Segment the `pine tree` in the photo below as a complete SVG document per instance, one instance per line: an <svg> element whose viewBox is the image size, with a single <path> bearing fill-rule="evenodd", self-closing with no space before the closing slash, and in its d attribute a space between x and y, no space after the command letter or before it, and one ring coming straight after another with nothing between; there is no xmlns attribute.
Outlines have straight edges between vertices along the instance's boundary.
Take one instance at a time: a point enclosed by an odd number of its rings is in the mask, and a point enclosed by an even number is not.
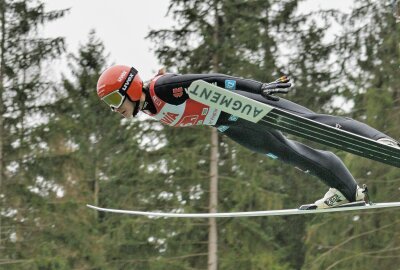
<svg viewBox="0 0 400 270"><path fill-rule="evenodd" d="M41 38L39 34L40 27L47 22L55 20L65 15L65 10L46 12L42 1L8 1L2 0L0 4L1 27L0 44L1 57L0 70L1 75L0 88L0 181L1 188L0 243L2 260L11 267L23 269L25 260L32 259L28 250L32 240L37 235L38 229L35 225L39 222L36 216L42 198L34 185L41 183L41 177L30 170L41 165L36 163L33 148L35 138L32 135L32 131L39 119L45 117L41 108L46 101L49 84L49 79L43 76L44 63L58 57L64 50L64 38Z"/></svg>

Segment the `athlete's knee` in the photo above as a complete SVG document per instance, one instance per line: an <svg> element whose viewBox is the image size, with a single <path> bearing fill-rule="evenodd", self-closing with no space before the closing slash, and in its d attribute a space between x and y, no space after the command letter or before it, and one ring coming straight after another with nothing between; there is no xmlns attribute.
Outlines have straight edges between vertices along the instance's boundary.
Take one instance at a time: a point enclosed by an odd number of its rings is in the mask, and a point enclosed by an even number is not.
<svg viewBox="0 0 400 270"><path fill-rule="evenodd" d="M337 155L330 151L320 150L321 155L327 160L334 160L338 159Z"/></svg>
<svg viewBox="0 0 400 270"><path fill-rule="evenodd" d="M321 151L323 156L326 158L323 161L325 167L327 167L332 170L333 169L337 169L343 167L343 163L342 161L337 155L330 151Z"/></svg>

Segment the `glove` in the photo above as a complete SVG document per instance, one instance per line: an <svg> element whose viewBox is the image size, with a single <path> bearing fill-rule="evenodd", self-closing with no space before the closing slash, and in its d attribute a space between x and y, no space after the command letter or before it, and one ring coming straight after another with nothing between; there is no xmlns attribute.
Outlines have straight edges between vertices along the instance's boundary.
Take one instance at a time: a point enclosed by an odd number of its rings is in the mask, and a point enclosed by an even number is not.
<svg viewBox="0 0 400 270"><path fill-rule="evenodd" d="M268 100L277 101L279 100L279 97L273 95L276 94L284 94L288 93L290 89L284 89L286 88L290 88L291 86L290 80L287 76L283 76L278 79L272 82L262 84L261 89L261 95Z"/></svg>

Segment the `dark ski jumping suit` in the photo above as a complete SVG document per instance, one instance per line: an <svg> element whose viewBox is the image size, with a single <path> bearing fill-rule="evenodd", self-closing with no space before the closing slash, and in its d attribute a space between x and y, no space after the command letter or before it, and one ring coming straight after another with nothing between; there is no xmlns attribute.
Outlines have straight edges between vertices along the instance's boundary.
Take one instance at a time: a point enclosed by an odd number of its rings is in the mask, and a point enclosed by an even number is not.
<svg viewBox="0 0 400 270"><path fill-rule="evenodd" d="M318 114L302 106L282 98L277 101L268 100L260 95L262 83L254 80L245 79L219 74L190 74L184 75L166 74L155 77L144 90L146 94L146 100L144 104L143 111L166 125L178 127L197 125L207 125L216 127L219 131L233 140L251 150L288 163L312 175L316 176L329 186L338 189L350 201L354 201L357 185L351 174L340 159L332 152L313 149L301 143L285 138L281 132L237 117L207 106L190 99L186 91L193 81L200 79L239 94L269 105L288 111L306 118L338 128L375 140L388 137L388 136L364 124L349 118Z"/></svg>

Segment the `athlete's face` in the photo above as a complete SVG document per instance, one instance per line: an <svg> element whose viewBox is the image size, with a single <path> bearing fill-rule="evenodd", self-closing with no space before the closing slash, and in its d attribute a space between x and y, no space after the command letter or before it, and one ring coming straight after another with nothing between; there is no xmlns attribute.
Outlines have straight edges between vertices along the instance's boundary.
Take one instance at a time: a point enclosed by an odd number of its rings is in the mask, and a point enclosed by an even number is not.
<svg viewBox="0 0 400 270"><path fill-rule="evenodd" d="M134 109L136 105L127 98L126 97L122 105L117 109L115 111L119 113L126 118L132 118L133 116Z"/></svg>
<svg viewBox="0 0 400 270"><path fill-rule="evenodd" d="M133 118L133 114L136 104L132 102L127 98L126 97L122 105L117 109L114 111L119 113L126 118ZM142 94L139 105L141 109L145 100L145 93L142 93Z"/></svg>

